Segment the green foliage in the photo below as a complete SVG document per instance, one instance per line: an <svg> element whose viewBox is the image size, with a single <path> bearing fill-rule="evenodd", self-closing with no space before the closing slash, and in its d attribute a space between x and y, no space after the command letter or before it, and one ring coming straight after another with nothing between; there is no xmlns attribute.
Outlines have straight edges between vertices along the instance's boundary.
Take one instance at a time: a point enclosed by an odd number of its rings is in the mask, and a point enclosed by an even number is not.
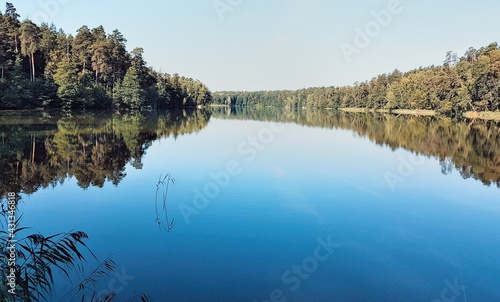
<svg viewBox="0 0 500 302"><path fill-rule="evenodd" d="M54 83L58 86L57 93L59 97L62 101L61 106L64 108L68 108L77 107L73 104L80 101L83 93L83 87L79 83L77 79L77 72L76 65L72 63L69 59L65 58L58 64L57 69L53 77Z"/></svg>
<svg viewBox="0 0 500 302"><path fill-rule="evenodd" d="M14 6L7 2L5 15L0 13L0 89L0 109L20 109L53 107L70 108L112 108L113 102L117 107L138 109L142 107L192 107L206 104L211 101L209 90L200 82L185 78L177 86L164 81L169 75L156 72L148 67L143 57L144 51L141 47L128 53L125 46L126 40L119 30L115 30L109 35L102 26L91 29L85 26L78 29L75 37L66 34L53 25L43 24L39 26L28 20L21 22Z"/></svg>
<svg viewBox="0 0 500 302"><path fill-rule="evenodd" d="M39 47L39 29L32 21L26 20L22 22L20 29L21 35L20 34L21 50L21 54L29 57L30 63L30 69L31 81L35 81L36 70L35 65L35 53Z"/></svg>
<svg viewBox="0 0 500 302"><path fill-rule="evenodd" d="M461 116L464 112L472 110L483 111L495 111L500 109L500 49L496 43L492 43L488 47L477 50L470 48L460 60L456 66L433 66L402 73L397 70L389 74L383 74L369 81L345 87L331 87L311 88L294 91L223 92L213 93L213 103L218 105L243 106L284 106L290 108L343 108L347 107L377 109L388 109L433 110L448 116Z"/></svg>
<svg viewBox="0 0 500 302"><path fill-rule="evenodd" d="M114 97L115 97L117 107L125 107L133 109L140 109L144 105L145 101L145 91L141 88L141 84L139 71L133 64L128 70L122 82L116 85Z"/></svg>
<svg viewBox="0 0 500 302"><path fill-rule="evenodd" d="M114 105L119 108L172 108L205 106L209 104L237 106L281 106L289 108L327 108L358 107L374 109L388 109L433 110L448 116L459 116L468 111L500 111L500 48L496 42L477 50L470 47L456 65L451 63L451 52L447 53L447 63L442 66L433 66L402 73L396 70L392 73L380 75L372 80L344 87L331 87L311 88L294 91L220 92L214 94L200 81L185 77L157 72L148 67L144 57L144 50L139 47L128 53L125 46L126 39L117 29L108 35L102 25L91 29L86 26L81 27L74 37L56 29L53 25L43 24L39 26L28 20L20 22L16 9L11 3L7 3L5 13L0 15L0 103L0 109L52 107L73 108L110 108Z"/></svg>
<svg viewBox="0 0 500 302"><path fill-rule="evenodd" d="M204 106L212 103L212 95L208 88L201 82L190 78L182 77L177 74L171 76L168 74L154 74L157 79L156 90L158 94L157 108L174 108L189 107L194 108L200 106Z"/></svg>

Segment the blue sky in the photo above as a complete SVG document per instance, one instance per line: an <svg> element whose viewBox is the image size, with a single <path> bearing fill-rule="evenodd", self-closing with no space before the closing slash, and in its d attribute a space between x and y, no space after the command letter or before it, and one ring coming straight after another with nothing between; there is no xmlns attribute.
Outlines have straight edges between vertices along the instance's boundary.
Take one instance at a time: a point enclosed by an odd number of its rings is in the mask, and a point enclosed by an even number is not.
<svg viewBox="0 0 500 302"><path fill-rule="evenodd" d="M127 46L129 51L138 46L144 47L147 63L156 69L173 74L177 73L204 81L212 91L225 90L258 90L297 89L306 87L350 85L357 81L369 80L376 75L398 69L404 71L424 66L442 64L447 50L454 50L461 56L469 46L480 47L498 40L500 4L497 0L474 1L386 0L335 1L327 0L277 0L273 1L255 0L146 0L141 2L124 0L119 2L88 0L40 0L28 1L12 0L22 18L48 21L72 34L83 24L94 27L102 24L108 32L118 28L128 40Z"/></svg>

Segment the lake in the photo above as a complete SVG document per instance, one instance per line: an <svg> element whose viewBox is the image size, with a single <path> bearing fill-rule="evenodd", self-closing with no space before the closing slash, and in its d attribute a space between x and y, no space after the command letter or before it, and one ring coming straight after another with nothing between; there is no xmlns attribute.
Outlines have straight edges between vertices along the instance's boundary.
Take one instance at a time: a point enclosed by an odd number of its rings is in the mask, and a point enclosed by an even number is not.
<svg viewBox="0 0 500 302"><path fill-rule="evenodd" d="M102 278L93 289L101 295L115 291L117 301L125 301L144 292L155 301L500 301L500 126L499 122L474 120L454 121L444 118L322 111L296 111L272 108L216 108L211 110L128 113L93 112L71 113L39 112L34 113L6 112L0 115L2 177L0 181L1 193L16 192L22 197L17 213L23 215L21 225L32 229L22 231L26 236L37 232L46 236L62 232L83 231L90 237L85 242L99 260L87 257L87 273L101 261L111 258L116 264L116 272ZM71 275L72 284L64 274L55 274L55 296L48 301L71 301L72 295L66 295L84 274Z"/></svg>

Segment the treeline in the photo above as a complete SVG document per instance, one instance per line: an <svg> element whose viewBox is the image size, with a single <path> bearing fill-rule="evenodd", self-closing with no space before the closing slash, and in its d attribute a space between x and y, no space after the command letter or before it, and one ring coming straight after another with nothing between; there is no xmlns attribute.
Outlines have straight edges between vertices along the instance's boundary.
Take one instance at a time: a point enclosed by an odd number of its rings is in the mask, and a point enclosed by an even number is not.
<svg viewBox="0 0 500 302"><path fill-rule="evenodd" d="M67 34L53 25L45 24L38 25L29 20L20 21L16 9L11 3L7 3L5 13L0 12L0 109L39 108L130 108L135 109L145 107L158 108L193 107L211 102L211 94L207 87L199 81L184 77L157 72L148 67L143 57L143 48L136 48L129 53L126 48L126 40L120 31L116 30L108 34L102 26L91 29L83 25L75 35Z"/></svg>
<svg viewBox="0 0 500 302"><path fill-rule="evenodd" d="M220 105L243 106L283 106L293 108L362 108L386 110L402 109L417 110L432 110L448 116L459 116L468 111L495 111L500 109L500 49L497 43L493 43L488 46L478 49L470 47L462 57L454 61L452 52L447 53L445 63L441 66L433 66L414 70L404 73L397 70L389 74L380 75L368 81L345 87L330 87L312 88L293 91L226 92L213 93L213 103Z"/></svg>

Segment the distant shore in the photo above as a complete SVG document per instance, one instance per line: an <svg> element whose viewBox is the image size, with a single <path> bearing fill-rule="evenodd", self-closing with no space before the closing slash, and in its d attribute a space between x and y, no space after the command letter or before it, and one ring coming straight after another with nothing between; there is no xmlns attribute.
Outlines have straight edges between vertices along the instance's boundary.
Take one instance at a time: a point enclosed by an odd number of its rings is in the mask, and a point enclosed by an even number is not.
<svg viewBox="0 0 500 302"><path fill-rule="evenodd" d="M366 112L389 113L401 115L429 116L437 116L441 114L437 111L429 110L422 110L400 109L393 110L381 109L357 108L340 108L339 111L350 112ZM489 120L500 121L500 111L494 111L496 112L488 111L479 112L477 111L469 111L464 113L463 117L470 119L476 119Z"/></svg>
<svg viewBox="0 0 500 302"><path fill-rule="evenodd" d="M398 114L413 115L417 115L417 116L421 115L430 116L439 115L439 113L433 110L429 110L407 109L396 109L392 110L386 109L379 109L359 108L340 108L339 110L347 112L370 112L389 113Z"/></svg>
<svg viewBox="0 0 500 302"><path fill-rule="evenodd" d="M370 112L385 113L389 113L403 115L429 116L432 116L439 115L439 113L435 111L431 110L424 110L402 109L397 109L393 110L385 109L380 109L358 108L340 108L339 110L347 112Z"/></svg>
<svg viewBox="0 0 500 302"><path fill-rule="evenodd" d="M338 108L339 111L355 113L386 113L400 115L429 116L441 116L439 112L432 110L395 109L393 110L385 109L376 109L364 108L350 107L348 108ZM500 121L500 111L468 111L463 114L463 117L470 119L476 119L487 120ZM33 110L21 109L0 109L0 113L3 115L18 114L20 113L29 115L35 112L58 112L62 109L55 108L49 109L38 108ZM206 106L175 108L176 109L203 109L212 107L215 108L226 108L232 106L217 104L210 104ZM326 110L335 110L335 108L322 108ZM95 111L109 111L100 109ZM255 106L259 108L263 106Z"/></svg>
<svg viewBox="0 0 500 302"><path fill-rule="evenodd" d="M469 111L464 114L465 117L471 119L478 119L489 120L500 121L500 111L493 112L489 111L485 112L479 112Z"/></svg>

